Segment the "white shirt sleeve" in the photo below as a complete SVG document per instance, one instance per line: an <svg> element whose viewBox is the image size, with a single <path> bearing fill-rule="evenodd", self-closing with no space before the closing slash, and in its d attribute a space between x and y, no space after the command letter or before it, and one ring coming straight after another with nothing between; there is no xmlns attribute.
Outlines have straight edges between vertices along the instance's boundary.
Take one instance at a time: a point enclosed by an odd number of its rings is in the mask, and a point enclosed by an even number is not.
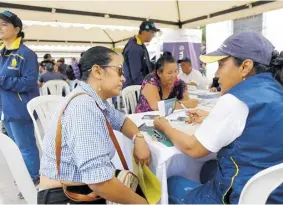
<svg viewBox="0 0 283 205"><path fill-rule="evenodd" d="M203 146L207 149L212 152L218 152L222 148L230 144L241 135L245 127L249 111L248 106L244 103L234 96L230 94L226 94L221 96L218 101L214 108L211 112L202 123L194 134L194 135Z"/></svg>
<svg viewBox="0 0 283 205"><path fill-rule="evenodd" d="M203 78L200 72L199 71L194 69L194 70L191 71L193 72L192 75L193 76L191 81L197 84L197 88L200 89L205 89L205 83Z"/></svg>

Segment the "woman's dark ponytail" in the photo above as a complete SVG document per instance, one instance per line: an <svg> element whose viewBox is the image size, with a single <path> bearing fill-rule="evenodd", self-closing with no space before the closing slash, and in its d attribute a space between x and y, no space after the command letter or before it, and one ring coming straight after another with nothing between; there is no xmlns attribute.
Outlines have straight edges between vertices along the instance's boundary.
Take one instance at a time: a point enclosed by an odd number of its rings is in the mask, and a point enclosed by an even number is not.
<svg viewBox="0 0 283 205"><path fill-rule="evenodd" d="M76 79L81 80L82 74L80 67L80 65L78 63L74 62L72 62L72 64L68 66L66 70L66 74L69 80L74 80Z"/></svg>
<svg viewBox="0 0 283 205"><path fill-rule="evenodd" d="M272 54L272 57L270 65L270 71L273 75L274 78L282 85L283 85L283 50L279 55L279 52L275 50L274 50Z"/></svg>
<svg viewBox="0 0 283 205"><path fill-rule="evenodd" d="M17 37L21 37L23 40L25 36L25 33L22 31L19 32Z"/></svg>
<svg viewBox="0 0 283 205"><path fill-rule="evenodd" d="M162 73L164 66L164 64L167 63L174 63L176 62L174 58L170 52L166 51L160 56L160 57L155 64L155 68L156 72L159 71L161 71Z"/></svg>
<svg viewBox="0 0 283 205"><path fill-rule="evenodd" d="M272 56L271 61L269 66L261 64L257 62L254 62L254 70L256 74L264 73L268 72L272 73L273 77L282 85L283 85L283 50L279 55L279 52L275 50L272 52ZM246 59L235 58L234 56L234 62L236 66L240 66L244 61Z"/></svg>

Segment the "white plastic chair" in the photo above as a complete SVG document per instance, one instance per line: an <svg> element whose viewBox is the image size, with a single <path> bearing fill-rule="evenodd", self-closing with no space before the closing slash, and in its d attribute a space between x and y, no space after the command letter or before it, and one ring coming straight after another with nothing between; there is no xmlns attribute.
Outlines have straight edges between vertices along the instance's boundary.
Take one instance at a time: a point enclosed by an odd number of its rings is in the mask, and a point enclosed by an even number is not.
<svg viewBox="0 0 283 205"><path fill-rule="evenodd" d="M121 91L119 96L117 96L117 109L120 110L121 108L121 93L122 93Z"/></svg>
<svg viewBox="0 0 283 205"><path fill-rule="evenodd" d="M28 172L27 168L23 159L20 151L18 147L14 142L14 141L7 136L1 133L0 136L0 150L3 154L5 158L11 172L19 190L22 194L28 204L36 204L37 202L37 193L36 189Z"/></svg>
<svg viewBox="0 0 283 205"><path fill-rule="evenodd" d="M67 96L70 92L70 88L67 82L63 80L53 80L46 82L42 87L42 94L45 95L57 95L62 96L63 90ZM48 92L49 90L49 94Z"/></svg>
<svg viewBox="0 0 283 205"><path fill-rule="evenodd" d="M45 96L40 96L35 98L28 102L27 107L29 113L32 119L34 126L36 135L41 149L42 149L43 137L48 125L48 122L54 113L55 110L58 106L64 99L64 97L55 95L49 95ZM37 121L34 117L34 110L37 114L38 118Z"/></svg>
<svg viewBox="0 0 283 205"><path fill-rule="evenodd" d="M71 86L71 91L72 91L78 86L79 82L78 80L72 80L74 81L70 81L70 86L71 84L70 88Z"/></svg>
<svg viewBox="0 0 283 205"><path fill-rule="evenodd" d="M266 169L260 172L255 175L247 182L242 191L240 196L239 203L240 204L266 204L266 202L269 196L277 187L283 183L283 163L276 165Z"/></svg>
<svg viewBox="0 0 283 205"><path fill-rule="evenodd" d="M122 96L124 104L126 110L126 114L129 114L129 110L131 110L132 114L135 113L136 105L137 107L138 99L140 94L141 86L139 85L134 85L132 86L126 87L126 88L122 90Z"/></svg>

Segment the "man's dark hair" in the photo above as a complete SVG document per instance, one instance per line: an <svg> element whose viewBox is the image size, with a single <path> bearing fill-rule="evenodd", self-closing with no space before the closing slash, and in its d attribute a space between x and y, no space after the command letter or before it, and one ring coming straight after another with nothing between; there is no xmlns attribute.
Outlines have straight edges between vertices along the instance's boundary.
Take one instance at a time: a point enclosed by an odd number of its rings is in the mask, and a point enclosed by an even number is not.
<svg viewBox="0 0 283 205"><path fill-rule="evenodd" d="M65 59L63 58L59 58L61 59L57 60L57 62L61 62L63 65L65 63Z"/></svg>
<svg viewBox="0 0 283 205"><path fill-rule="evenodd" d="M45 54L43 57L45 61L46 60L49 58L53 58L51 56L51 54L47 53L49 54Z"/></svg>

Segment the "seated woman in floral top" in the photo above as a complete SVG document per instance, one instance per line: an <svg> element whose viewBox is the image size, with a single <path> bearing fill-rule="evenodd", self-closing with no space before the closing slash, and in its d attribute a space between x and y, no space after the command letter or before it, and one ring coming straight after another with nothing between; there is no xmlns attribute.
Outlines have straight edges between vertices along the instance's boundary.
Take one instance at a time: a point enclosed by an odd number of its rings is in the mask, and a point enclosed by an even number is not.
<svg viewBox="0 0 283 205"><path fill-rule="evenodd" d="M136 108L136 113L152 111L158 110L158 101L167 99L176 98L182 102L186 107L196 107L199 101L195 100L189 99L188 94L187 87L185 82L177 78L178 73L178 69L177 64L175 60L170 53L166 52L166 55L161 56L156 63L156 71L153 72L146 76L142 84L140 97L139 102ZM178 103L176 103L176 109L182 109L181 105Z"/></svg>

